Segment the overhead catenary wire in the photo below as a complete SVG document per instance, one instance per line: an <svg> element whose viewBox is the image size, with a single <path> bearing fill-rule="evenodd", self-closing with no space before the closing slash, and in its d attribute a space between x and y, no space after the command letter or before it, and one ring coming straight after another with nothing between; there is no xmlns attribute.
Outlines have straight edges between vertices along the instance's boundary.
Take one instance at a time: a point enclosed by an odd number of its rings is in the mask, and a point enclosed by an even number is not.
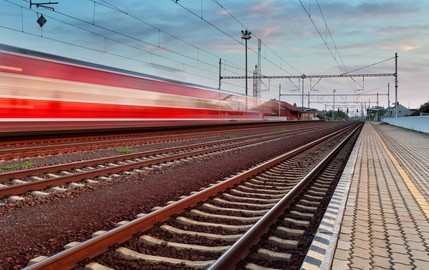
<svg viewBox="0 0 429 270"><path fill-rule="evenodd" d="M96 27L104 30L113 34L125 37L129 39L149 45L156 49L161 49L188 59L200 62L217 69L216 65L197 59L176 51L166 48L157 45L122 33L118 31L97 24L93 21L89 21L85 20L60 12L56 11L51 11L54 13L80 22L88 25L91 27ZM58 22L69 26L89 33L89 34L101 37L106 40L110 40L137 50L174 62L181 65L188 66L200 71L204 71L208 73L215 73L210 70L205 70L200 67L202 66L194 66L188 63L181 62L175 59L162 55L156 53L148 50L143 49L137 46L134 46L125 42L111 37L106 35L100 34L85 28L76 26L77 25L53 17L48 15L46 15L50 20L54 20ZM82 48L89 49L96 51L103 52L103 50L94 49L90 47L63 41L59 39L50 38L50 40L55 40L62 43L70 45L75 45ZM13 2L9 0L4 0L4 1L21 8L31 12L36 12L28 8ZM188 71L183 71L183 72L198 76L207 79L215 80L211 77L203 76L196 73L192 73ZM121 58L132 60L136 60L136 61L148 64L153 64L151 63L125 56ZM237 70L238 66L232 66ZM235 71L231 70L229 71L235 74ZM121 55L117 54L115 56L121 57ZM114 55L111 51L110 54ZM29 2L24 0L24 2Z"/></svg>
<svg viewBox="0 0 429 270"><path fill-rule="evenodd" d="M110 46L109 41L117 43L147 53L156 57L161 57L164 59L183 66L182 72L198 76L202 78L206 78L214 81L214 77L217 81L217 72L218 66L212 63L217 63L200 59L200 55L207 54L214 57L218 57L208 50L201 48L185 39L180 37L174 31L174 34L159 27L148 21L140 18L131 12L117 7L117 2L113 5L110 0L88 0L94 3L94 11L90 6L90 12L92 13L86 21L90 27L86 27L81 23L76 24L84 28L76 28L80 31L85 31L92 35L97 34L97 36L103 39L103 43L105 47ZM127 36L136 37L131 35L121 35L125 38L118 37L118 31L115 30L115 27L109 23L103 24L104 31L98 31L91 27L96 27L100 26L101 20L97 21L95 16L99 16L101 10L106 10L98 8L99 5L108 8L110 8L116 12L126 15L152 28L159 33L178 40L197 50L182 51L172 48L170 43L162 43L163 38L158 38L157 43L156 41L148 42L146 46L136 45L137 43L127 39ZM233 62L228 62L228 59L222 58L222 69L233 74L242 74L243 68L239 65L237 65ZM277 67L282 68L282 63L288 64L285 60L267 45L268 44L263 43L266 49L272 51L272 54L282 61L278 67L277 63L277 59L273 60L273 58L263 58L276 65ZM142 61L142 59L137 56L135 60L132 56L118 55L123 53L116 50L117 55L115 55L113 51L108 52L104 50L105 53L109 53L113 55L147 64L154 64L150 61ZM178 60L178 57L171 57L171 53L183 57L181 54L187 56L186 60L193 61L198 61L199 63L208 64L208 68L201 68L201 65L193 65L189 62L181 60ZM211 0L216 4L226 11L240 26L244 28L244 24L240 22L234 14L221 4L219 0ZM94 50L93 48L89 48L90 44L80 43L73 44L64 40L60 36L56 41L65 43L87 49ZM199 12L197 6L197 12L195 12L199 19L203 19L210 22L210 14L206 10ZM185 66L191 68L197 69L208 73L208 76L190 72L190 70L185 70ZM74 23L68 20L58 20L58 22L66 24L71 27L75 27ZM239 36L231 35L235 37L234 41L243 44L242 40L239 39ZM148 41L145 37L134 41L144 42ZM165 48L169 54L159 53L160 49L162 50ZM320 87L322 91L332 91L330 90L325 90L323 86ZM344 65L342 58L336 58ZM24 23L21 21L21 28L24 29ZM49 39L53 40L52 35L48 35ZM331 31L328 29L330 35L333 42ZM266 82L271 85L272 82L275 85L274 81ZM97 51L103 52L103 50L96 48ZM328 41L325 37L325 44L327 45ZM347 71L343 74L347 74L353 71ZM48 34L45 28L44 35ZM289 81L296 86L296 84L291 80ZM189 2L182 1L183 6L184 4ZM295 69L299 74L303 74L296 69ZM283 69L282 70L286 73L291 74ZM8 0L9 4L14 1ZM363 67L355 70L356 71L366 67ZM79 15L75 15L75 17L82 17ZM306 79L306 85L308 85L308 81ZM319 9L322 13L320 6L319 4ZM154 37L156 38L156 33L154 33ZM258 36L254 34L255 39ZM334 44L336 49L338 50L335 43ZM378 63L380 63L388 60L384 60ZM117 32L111 32L110 30L116 31ZM311 10L314 14L314 9ZM327 25L326 20L324 25ZM370 65L371 66L377 64L377 63ZM22 1L27 3L29 1ZM195 9L190 8L191 11ZM242 87L238 85L233 86ZM21 19L23 20L24 14ZM225 29L223 28L218 26L221 29ZM22 12L22 6L21 8L21 14ZM113 14L110 11L109 14ZM221 13L225 14L227 13L223 12ZM209 17L203 17L208 15ZM140 38L140 35L136 36ZM344 70L348 70L345 67ZM268 86L264 83L269 88L271 87ZM96 10L95 6L97 6ZM161 36L161 34L157 37Z"/></svg>
<svg viewBox="0 0 429 270"><path fill-rule="evenodd" d="M270 51L283 62L287 64L291 69L295 70L298 74L302 74L302 72L300 71L285 60L276 52L261 39L261 43ZM241 21L236 17L226 8L221 4L219 0L211 0L215 3L231 16L236 22L240 24L243 29L247 29ZM255 37L259 38L258 37L255 33L253 33Z"/></svg>
<svg viewBox="0 0 429 270"><path fill-rule="evenodd" d="M341 71L342 73L346 72L348 71L342 69L344 68L339 64L337 59L334 55L326 40L321 33L319 29L313 19L309 12L306 8L302 2L302 0L299 0L305 12L308 16L309 18L316 30L326 47L330 53L332 57Z"/></svg>
<svg viewBox="0 0 429 270"><path fill-rule="evenodd" d="M94 0L87 0L93 2L121 13L134 19L141 23L142 23L160 32L161 32L170 37L186 44L192 47L197 50L205 53L217 59L221 58L221 57L211 52L191 43L159 27L155 26L155 25L144 20L135 15L130 12L120 8L110 3L106 0L102 0L98 1ZM222 58L224 66L225 65L229 65L227 66L239 68L239 66L232 62L227 59Z"/></svg>
<svg viewBox="0 0 429 270"><path fill-rule="evenodd" d="M324 15L318 0L316 0L317 5L320 13L325 24L325 26L329 35L334 46L334 48L337 53L339 57L343 67L346 72L347 72L347 68L340 53L334 40L331 32L329 27L327 23Z"/></svg>
<svg viewBox="0 0 429 270"><path fill-rule="evenodd" d="M200 19L226 36L237 43L242 44L242 42L241 38L239 39L223 30L219 27L207 20L203 17L198 14L187 7L180 3L180 1L172 0L172 2L173 2L181 7L196 17ZM277 67L282 70L288 74L292 74L291 73L269 59L264 56L262 56L266 61ZM247 48L254 53L258 53L256 51L251 48ZM244 25L240 24L242 29ZM244 27L244 29L249 29L246 27Z"/></svg>

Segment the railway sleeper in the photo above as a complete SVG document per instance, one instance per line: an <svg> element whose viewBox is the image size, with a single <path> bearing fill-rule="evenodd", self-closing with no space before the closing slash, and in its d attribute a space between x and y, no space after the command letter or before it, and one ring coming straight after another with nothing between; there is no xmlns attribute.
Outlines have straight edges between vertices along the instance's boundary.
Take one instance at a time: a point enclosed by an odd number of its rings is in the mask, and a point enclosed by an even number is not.
<svg viewBox="0 0 429 270"><path fill-rule="evenodd" d="M225 211L242 213L254 216L260 216L265 214L268 210L252 210L237 208L230 208L220 207L207 203L205 203L202 205L202 209L203 208L214 211Z"/></svg>
<svg viewBox="0 0 429 270"><path fill-rule="evenodd" d="M277 189L258 188L248 187L245 185L240 185L236 187L238 188L249 191L261 193L266 193L272 195L269 193L273 193L273 195L280 194L284 194L291 189L287 188L281 189L275 188Z"/></svg>
<svg viewBox="0 0 429 270"><path fill-rule="evenodd" d="M282 220L286 223L284 224L292 224L298 227L310 228L310 221L305 221L291 218L287 217Z"/></svg>
<svg viewBox="0 0 429 270"><path fill-rule="evenodd" d="M247 225L238 225L222 224L207 222L203 222L194 220L184 217L177 217L176 220L179 224L190 226L190 225L194 225L206 227L219 227L226 230L233 231L243 232L246 231L251 228L253 224Z"/></svg>
<svg viewBox="0 0 429 270"><path fill-rule="evenodd" d="M203 269L207 268L214 263L214 260L206 261L193 261L173 258L143 254L124 247L120 247L114 252L119 256L126 259L135 260L143 260L147 262L154 263L167 263L175 265L182 265L195 268L199 268Z"/></svg>
<svg viewBox="0 0 429 270"><path fill-rule="evenodd" d="M276 199L280 199L284 197L284 194L270 194L256 193L240 191L240 190L233 188L234 189L230 189L230 192L235 194L239 194L244 196L255 197L253 196L258 197L263 199L265 198Z"/></svg>
<svg viewBox="0 0 429 270"><path fill-rule="evenodd" d="M290 236L293 237L301 237L304 235L305 231L306 230L290 228L282 225L278 225L275 230L277 234Z"/></svg>
<svg viewBox="0 0 429 270"><path fill-rule="evenodd" d="M319 201L323 200L324 197L323 196L319 196L307 194L304 194L303 197L314 201Z"/></svg>
<svg viewBox="0 0 429 270"><path fill-rule="evenodd" d="M231 220L238 221L244 223L250 223L252 224L258 221L262 216L250 217L245 217L229 215L223 215L213 214L201 211L196 209L192 209L190 212L191 215L200 216L200 217L209 218L213 218L227 220Z"/></svg>
<svg viewBox="0 0 429 270"><path fill-rule="evenodd" d="M302 199L299 201L301 205L308 206L315 206L315 207L319 206L320 202L321 201L312 201L314 200L310 201L305 199Z"/></svg>
<svg viewBox="0 0 429 270"><path fill-rule="evenodd" d="M145 244L150 245L155 245L172 247L177 249L188 250L193 250L203 252L222 253L226 251L231 246L208 246L189 244L175 242L165 241L148 235L144 235L139 238L140 241Z"/></svg>
<svg viewBox="0 0 429 270"><path fill-rule="evenodd" d="M314 187L325 188L329 188L331 185L331 183L322 183L318 181L313 184Z"/></svg>
<svg viewBox="0 0 429 270"><path fill-rule="evenodd" d="M204 237L208 239L216 240L220 240L228 242L234 242L238 240L242 235L242 234L223 235L208 233L199 232L179 229L169 225L163 225L160 226L161 229L167 232L175 234L184 235L195 236Z"/></svg>
<svg viewBox="0 0 429 270"><path fill-rule="evenodd" d="M229 199L239 201L250 201L254 202L271 203L276 203L281 199L279 198L271 199L263 198L245 197L241 197L235 196L231 194L227 193L222 193L222 197L223 196Z"/></svg>
<svg viewBox="0 0 429 270"><path fill-rule="evenodd" d="M270 236L268 239L268 242L276 246L281 247L287 249L295 249L298 247L299 241L295 240L286 239L274 236Z"/></svg>
<svg viewBox="0 0 429 270"><path fill-rule="evenodd" d="M224 205L228 205L241 206L256 208L261 208L269 210L270 209L274 206L277 201L277 200L274 202L264 202L255 204L255 203L240 202L234 201L230 201L219 198L214 198L213 201L214 202Z"/></svg>
<svg viewBox="0 0 429 270"><path fill-rule="evenodd" d="M307 193L311 195L322 196L324 196L326 193L326 191L322 192L324 191L319 191L315 190L312 188L311 188L307 190Z"/></svg>
<svg viewBox="0 0 429 270"><path fill-rule="evenodd" d="M303 211L312 212L316 212L318 207L318 206L311 206L303 205L298 203L294 206L295 208L300 210ZM317 202L317 203L319 206L320 202Z"/></svg>
<svg viewBox="0 0 429 270"><path fill-rule="evenodd" d="M270 184L258 183L251 180L244 182L243 185L247 187L257 188L261 188L273 190L289 190L291 189L291 185L286 185Z"/></svg>
<svg viewBox="0 0 429 270"><path fill-rule="evenodd" d="M319 187L313 186L308 190L312 190L314 191L324 193L322 192L326 193L328 191L328 187Z"/></svg>
<svg viewBox="0 0 429 270"><path fill-rule="evenodd" d="M289 183L285 180L281 180L275 181L277 179L271 179L271 181L267 180L262 180L257 177L254 177L248 182L252 183L261 184L259 185L277 186L283 186L288 187L293 186L293 185Z"/></svg>
<svg viewBox="0 0 429 270"><path fill-rule="evenodd" d="M309 220L310 220L314 217L314 213L305 213L293 210L291 211L290 212L290 216L293 217Z"/></svg>
<svg viewBox="0 0 429 270"><path fill-rule="evenodd" d="M257 255L260 257L268 261L279 261L277 260L284 261L288 261L291 259L292 255L292 254L284 252L278 252L269 250L264 248L260 248L259 250L258 248ZM258 258L257 261L259 260Z"/></svg>

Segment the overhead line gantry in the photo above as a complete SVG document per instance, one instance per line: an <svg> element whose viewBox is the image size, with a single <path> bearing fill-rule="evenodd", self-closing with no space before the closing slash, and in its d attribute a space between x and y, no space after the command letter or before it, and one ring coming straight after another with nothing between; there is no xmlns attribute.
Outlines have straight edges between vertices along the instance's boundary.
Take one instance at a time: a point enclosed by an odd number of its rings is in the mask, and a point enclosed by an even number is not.
<svg viewBox="0 0 429 270"><path fill-rule="evenodd" d="M318 79L327 78L343 78L366 77L384 77L391 76L395 77L395 104L398 104L398 96L397 92L398 88L398 74L397 70L398 64L398 56L395 52L395 73L379 73L349 74L349 73L326 75L304 75L306 74L298 75L277 75L273 76L263 75L259 74L251 76L221 76L219 68L219 85L221 85L221 79L247 79L251 78L258 79L302 79L302 95L301 93L302 101L302 107L304 107L304 79L309 78L320 78ZM344 94L336 94L339 96L344 96ZM332 96L332 94L326 94L326 96ZM360 94L349 94L355 96ZM396 118L397 116L397 105L396 107ZM287 94L280 94L283 95L289 95Z"/></svg>

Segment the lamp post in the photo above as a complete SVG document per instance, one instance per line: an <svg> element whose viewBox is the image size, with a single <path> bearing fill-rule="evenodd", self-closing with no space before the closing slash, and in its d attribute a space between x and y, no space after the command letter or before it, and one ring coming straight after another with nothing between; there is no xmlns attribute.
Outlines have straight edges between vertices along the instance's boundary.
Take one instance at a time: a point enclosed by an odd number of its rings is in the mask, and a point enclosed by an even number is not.
<svg viewBox="0 0 429 270"><path fill-rule="evenodd" d="M241 38L245 40L245 94L246 102L246 106L245 108L247 113L248 106L247 102L248 90L248 86L247 73L248 75L247 66L247 42L250 38L251 40L251 32L247 30L241 30L242 36Z"/></svg>

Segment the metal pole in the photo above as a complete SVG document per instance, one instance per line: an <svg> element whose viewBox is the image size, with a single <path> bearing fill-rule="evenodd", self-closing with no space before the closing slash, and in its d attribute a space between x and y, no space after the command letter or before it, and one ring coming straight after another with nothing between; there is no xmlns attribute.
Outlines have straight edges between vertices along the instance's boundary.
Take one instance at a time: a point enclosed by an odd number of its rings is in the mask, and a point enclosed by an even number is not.
<svg viewBox="0 0 429 270"><path fill-rule="evenodd" d="M390 105L390 83L388 83L388 104L387 109L389 113L389 116L391 116L390 109L389 111Z"/></svg>
<svg viewBox="0 0 429 270"><path fill-rule="evenodd" d="M397 69L398 65L398 56L396 52L395 55L395 116L397 119L398 115L398 71Z"/></svg>
<svg viewBox="0 0 429 270"><path fill-rule="evenodd" d="M304 108L304 80L306 76L304 74L301 76L302 80L302 108Z"/></svg>
<svg viewBox="0 0 429 270"><path fill-rule="evenodd" d="M335 119L335 97L336 89L333 89L333 104L332 117L334 121Z"/></svg>
<svg viewBox="0 0 429 270"><path fill-rule="evenodd" d="M310 90L308 93L308 108L310 108Z"/></svg>
<svg viewBox="0 0 429 270"><path fill-rule="evenodd" d="M246 102L246 106L245 108L247 113L248 107L248 103L247 105L248 99L247 101L248 93L248 80L247 76L248 72L247 65L247 39L245 39L245 72L246 76L245 83L245 90Z"/></svg>
<svg viewBox="0 0 429 270"><path fill-rule="evenodd" d="M247 76L248 72L247 67L247 40L251 38L251 32L247 30L242 30L241 33L242 33L242 37L241 38L245 40L245 94L246 102L246 106L245 108L247 113L248 106L247 101L248 103L247 95L248 97L248 80Z"/></svg>
<svg viewBox="0 0 429 270"><path fill-rule="evenodd" d="M279 103L278 107L278 111L279 117L281 116L280 109L281 106L280 105L281 91L281 84L279 84L279 100L278 105Z"/></svg>
<svg viewBox="0 0 429 270"><path fill-rule="evenodd" d="M221 71L221 58L219 58L219 81L218 88L220 91L221 87L221 78L222 80Z"/></svg>

